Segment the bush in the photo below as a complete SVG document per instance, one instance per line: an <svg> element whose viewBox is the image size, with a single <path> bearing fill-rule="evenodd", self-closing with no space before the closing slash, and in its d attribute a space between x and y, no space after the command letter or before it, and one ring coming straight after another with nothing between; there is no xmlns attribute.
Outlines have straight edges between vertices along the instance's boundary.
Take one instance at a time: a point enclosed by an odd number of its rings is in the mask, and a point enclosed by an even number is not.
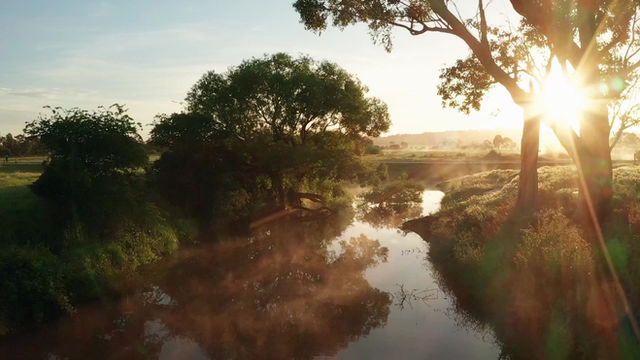
<svg viewBox="0 0 640 360"><path fill-rule="evenodd" d="M48 202L62 227L76 227L78 222L93 236L99 237L108 235L114 226L122 217L135 213L136 205L144 201L143 185L139 169L147 164L147 155L141 139L137 132L139 126L126 113L126 109L118 104L107 108L101 107L92 112L76 108L67 110L58 108L52 109L50 115L43 116L26 126L25 132L38 140L49 149L51 161L47 163L41 176L32 186L33 191ZM65 246L70 244L55 244Z"/></svg>
<svg viewBox="0 0 640 360"><path fill-rule="evenodd" d="M77 109L66 110L54 109L51 115L40 118L27 126L27 132L41 141L51 152L51 161L47 163L42 174L31 186L40 199L28 192L27 181L16 175L0 177L0 201L9 200L19 204L8 208L0 205L1 224L6 226L0 240L0 334L24 326L49 320L73 309L72 305L113 294L122 283L123 277L128 276L140 266L151 263L174 252L178 246L179 235L193 238L193 228L187 221L177 220L172 222L169 215L156 206L141 168L147 163L147 157L136 130L137 126L121 107L116 105L108 109L101 108L93 113Z"/></svg>
<svg viewBox="0 0 640 360"><path fill-rule="evenodd" d="M381 153L382 151L382 147L375 145L372 143L367 145L365 149L365 154L372 155L377 155Z"/></svg>
<svg viewBox="0 0 640 360"><path fill-rule="evenodd" d="M64 274L60 261L47 249L40 247L33 248L32 247L12 247L0 249L0 287L2 296L0 296L0 335L14 329L19 325L45 321L53 319L63 313L71 311L72 307L69 301Z"/></svg>
<svg viewBox="0 0 640 360"><path fill-rule="evenodd" d="M573 272L584 274L588 274L593 270L592 251L591 246L581 235L577 226L573 223L559 210L546 210L538 215L537 223L524 230L514 257L514 262L519 266L543 266L549 278L558 277Z"/></svg>

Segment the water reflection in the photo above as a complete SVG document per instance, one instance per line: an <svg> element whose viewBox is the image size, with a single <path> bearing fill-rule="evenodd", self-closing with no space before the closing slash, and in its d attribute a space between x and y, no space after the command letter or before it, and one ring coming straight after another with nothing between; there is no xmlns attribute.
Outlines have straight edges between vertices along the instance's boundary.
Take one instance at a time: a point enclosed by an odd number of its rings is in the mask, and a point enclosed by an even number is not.
<svg viewBox="0 0 640 360"><path fill-rule="evenodd" d="M456 321L455 302L439 289L426 258L428 246L418 235L401 233L392 226L401 215L394 215L391 222L378 217L371 224L355 220L352 212L329 218L304 221L293 219L276 223L259 230L251 238L235 239L181 251L178 256L150 272L145 285L118 301L81 309L74 315L28 336L5 339L0 344L0 358L101 359L310 359L323 357L353 359L427 358L434 359L467 358L495 358L498 354L492 335L482 328L471 328ZM442 193L423 194L425 209L419 208L416 216L436 210Z"/></svg>
<svg viewBox="0 0 640 360"><path fill-rule="evenodd" d="M459 320L467 317L466 313L458 314L455 299L440 289L428 259L429 247L418 235L411 233L406 234L392 226L379 226L379 223L370 224L363 221L355 221L336 241L363 233L375 238L388 249L387 261L365 271L365 278L375 287L389 293L393 301L386 325L372 330L370 334L355 341L336 355L340 359L487 359L498 358L500 350L490 329L480 323L466 323ZM439 202L444 193L436 191L427 191L422 194L423 201L421 213L427 215L439 210ZM360 214L358 219L365 220Z"/></svg>
<svg viewBox="0 0 640 360"><path fill-rule="evenodd" d="M335 219L327 219L322 231L313 231L318 223L283 222L264 229L250 239L234 240L182 252L170 267L160 269L151 278L158 277L158 282L108 308L83 309L74 316L45 331L47 338L17 339L11 350L6 343L0 348L0 352L14 358L43 358L45 354L72 359L97 358L149 358L172 359L236 358L249 359L309 359L322 354L333 355L356 339L385 324L390 311L391 295L371 286L364 277L365 270L387 260L387 249L378 242L362 234L339 241L338 251L328 249L324 234L340 232L345 229L327 229L332 226L351 223Z"/></svg>
<svg viewBox="0 0 640 360"><path fill-rule="evenodd" d="M359 221L366 223L378 229L383 228L399 228L405 222L410 219L414 219L420 217L423 211L422 205L413 203L391 204L381 204L361 203L357 209L357 216Z"/></svg>

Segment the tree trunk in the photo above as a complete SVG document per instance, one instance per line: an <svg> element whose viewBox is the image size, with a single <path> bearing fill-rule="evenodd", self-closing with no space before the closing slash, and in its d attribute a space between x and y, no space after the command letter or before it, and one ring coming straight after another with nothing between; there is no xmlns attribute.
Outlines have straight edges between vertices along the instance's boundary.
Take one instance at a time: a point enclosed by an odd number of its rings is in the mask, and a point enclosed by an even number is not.
<svg viewBox="0 0 640 360"><path fill-rule="evenodd" d="M537 172L539 145L540 127L540 116L530 117L525 116L521 144L521 163L518 188L518 198L516 208L520 211L532 211L536 207L538 188L538 176Z"/></svg>
<svg viewBox="0 0 640 360"><path fill-rule="evenodd" d="M282 209L286 208L286 193L284 187L282 176L278 174L271 174L272 189L274 192L276 197L276 201L278 208Z"/></svg>
<svg viewBox="0 0 640 360"><path fill-rule="evenodd" d="M581 124L580 145L577 149L578 157L578 170L584 182L581 191L582 204L585 215L590 216L594 215L600 224L605 220L610 211L612 193L612 163L609 144L609 137L610 131L606 107L599 112L586 114Z"/></svg>

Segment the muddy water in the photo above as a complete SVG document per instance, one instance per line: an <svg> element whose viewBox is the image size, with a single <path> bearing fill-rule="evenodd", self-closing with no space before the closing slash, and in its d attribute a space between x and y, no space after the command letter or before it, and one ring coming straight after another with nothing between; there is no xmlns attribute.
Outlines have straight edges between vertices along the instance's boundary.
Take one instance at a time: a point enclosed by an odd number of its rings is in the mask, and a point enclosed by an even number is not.
<svg viewBox="0 0 640 360"><path fill-rule="evenodd" d="M26 337L13 338L0 344L0 358L69 359L279 359L433 359L498 358L499 349L491 332L457 312L454 299L442 291L427 259L428 245L418 235L401 233L396 227L403 217L396 217L387 222L380 215L367 224L365 216L349 213L321 221L283 221L264 228L249 238L235 239L185 250L153 271L141 288L117 301L80 309L75 314ZM421 208L412 208L405 215L415 217L436 211L443 194L437 191L425 191Z"/></svg>

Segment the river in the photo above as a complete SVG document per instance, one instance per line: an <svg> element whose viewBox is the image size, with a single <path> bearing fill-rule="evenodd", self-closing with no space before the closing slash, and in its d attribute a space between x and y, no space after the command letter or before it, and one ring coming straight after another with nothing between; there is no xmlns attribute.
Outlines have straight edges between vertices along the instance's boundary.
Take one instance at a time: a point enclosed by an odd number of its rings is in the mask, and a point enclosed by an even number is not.
<svg viewBox="0 0 640 360"><path fill-rule="evenodd" d="M26 336L16 336L0 344L0 358L53 359L363 359L431 359L498 358L500 350L491 331L471 319L455 306L455 299L441 288L428 258L429 245L416 234L406 234L396 228L402 217L386 222L380 216L367 223L367 216L350 214L325 221L309 221L302 223L283 221L267 226L248 238L239 238L212 244L204 244L181 250L177 255L145 274L143 285L114 301L108 301L78 309L76 313ZM427 215L437 210L443 193L429 190L424 192L422 206L409 212L412 216Z"/></svg>

